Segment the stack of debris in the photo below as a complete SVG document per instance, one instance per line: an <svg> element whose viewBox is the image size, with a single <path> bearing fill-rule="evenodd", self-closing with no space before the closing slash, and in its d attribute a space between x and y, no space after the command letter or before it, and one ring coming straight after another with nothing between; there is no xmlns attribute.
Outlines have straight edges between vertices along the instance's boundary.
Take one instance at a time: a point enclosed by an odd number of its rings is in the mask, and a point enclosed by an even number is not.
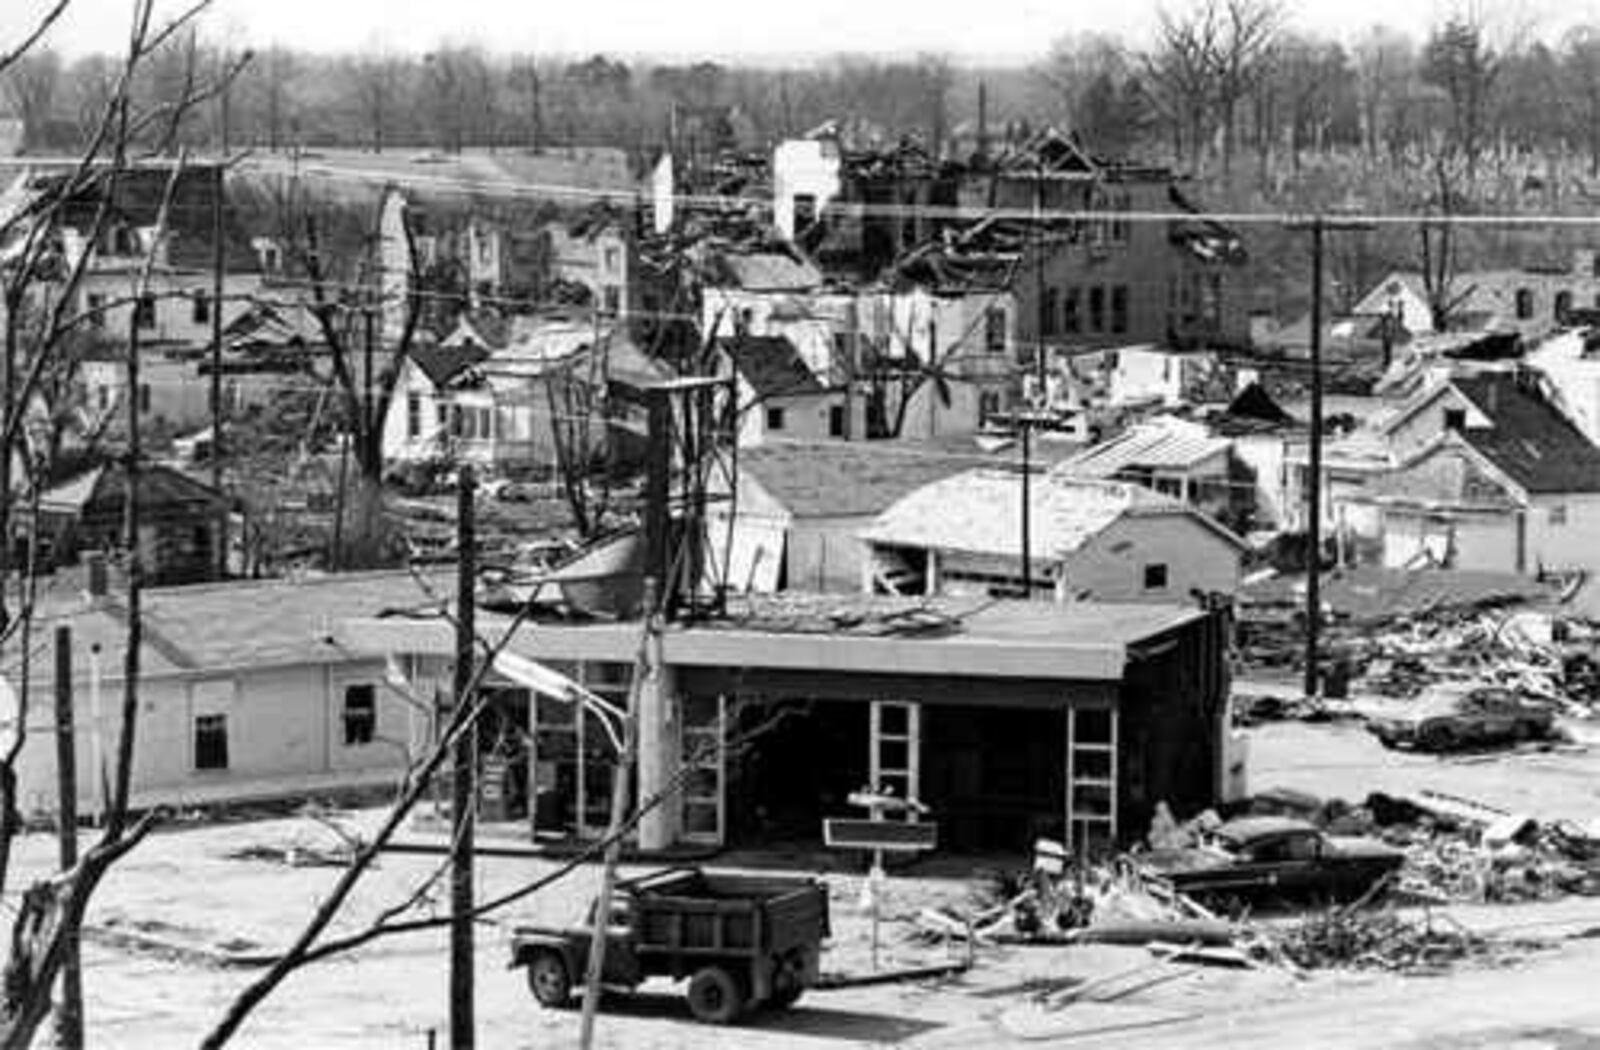
<svg viewBox="0 0 1600 1050"><path fill-rule="evenodd" d="M1490 942L1446 918L1429 914L1420 922L1410 920L1390 908L1363 910L1342 908L1310 915L1289 926L1255 931L1247 946L1252 956L1302 969L1339 968L1376 969L1404 973L1436 972L1451 964L1486 955L1491 949Z"/></svg>

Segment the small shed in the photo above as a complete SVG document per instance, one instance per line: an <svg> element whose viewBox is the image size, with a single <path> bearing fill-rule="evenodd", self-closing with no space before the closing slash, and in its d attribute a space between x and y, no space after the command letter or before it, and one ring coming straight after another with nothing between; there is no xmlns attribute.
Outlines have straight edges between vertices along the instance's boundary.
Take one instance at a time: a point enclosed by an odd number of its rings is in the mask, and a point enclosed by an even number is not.
<svg viewBox="0 0 1600 1050"><path fill-rule="evenodd" d="M138 471L138 493L140 524L138 546L148 583L159 585L189 583L212 579L217 573L217 549L230 503L225 495L177 470L151 464ZM124 548L128 487L127 467L119 463L100 465L39 495L39 550L45 564L57 567L75 563L84 552ZM21 515L19 541L27 543L28 515Z"/></svg>

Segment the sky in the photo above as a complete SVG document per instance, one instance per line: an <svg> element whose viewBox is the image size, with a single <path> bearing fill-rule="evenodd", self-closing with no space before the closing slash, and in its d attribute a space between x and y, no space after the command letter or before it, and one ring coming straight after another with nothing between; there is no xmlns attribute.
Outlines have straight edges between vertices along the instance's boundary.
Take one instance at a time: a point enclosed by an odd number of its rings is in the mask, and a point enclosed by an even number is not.
<svg viewBox="0 0 1600 1050"><path fill-rule="evenodd" d="M246 46L286 45L301 50L333 52L379 47L419 52L442 43L477 43L497 52L526 51L559 55L610 55L773 62L852 52L879 54L943 53L963 63L1021 63L1043 55L1053 41L1071 32L1113 32L1138 45L1150 40L1162 0L987 0L980 4L930 0L574 0L213 0L204 35ZM1291 25L1320 36L1348 41L1378 22L1418 37L1462 3L1454 0L1288 0ZM118 48L125 36L131 0L71 0L72 8L49 40L67 55ZM1498 18L1516 18L1545 36L1575 21L1600 20L1600 0L1558 3L1554 0L1480 0ZM43 11L50 0L0 0L0 48L14 43L25 21L12 15ZM157 0L159 12L174 13L187 4L180 0ZM1165 0L1169 9L1182 10L1187 0Z"/></svg>

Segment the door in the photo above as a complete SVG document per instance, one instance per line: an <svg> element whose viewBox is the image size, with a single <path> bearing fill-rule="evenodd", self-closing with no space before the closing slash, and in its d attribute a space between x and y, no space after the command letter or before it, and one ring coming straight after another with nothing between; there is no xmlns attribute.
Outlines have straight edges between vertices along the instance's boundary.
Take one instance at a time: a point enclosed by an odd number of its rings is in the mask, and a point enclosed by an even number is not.
<svg viewBox="0 0 1600 1050"><path fill-rule="evenodd" d="M726 697L719 696L686 696L683 702L681 757L684 778L682 798L683 839L690 842L714 845L723 845L725 834L724 784L725 780Z"/></svg>
<svg viewBox="0 0 1600 1050"><path fill-rule="evenodd" d="M913 799L920 800L921 788L920 748L922 727L922 704L913 701L881 700L872 702L870 726L870 782L874 790L902 800ZM916 820L917 813L909 807L895 814L908 822ZM876 820L889 815L874 811L872 815Z"/></svg>

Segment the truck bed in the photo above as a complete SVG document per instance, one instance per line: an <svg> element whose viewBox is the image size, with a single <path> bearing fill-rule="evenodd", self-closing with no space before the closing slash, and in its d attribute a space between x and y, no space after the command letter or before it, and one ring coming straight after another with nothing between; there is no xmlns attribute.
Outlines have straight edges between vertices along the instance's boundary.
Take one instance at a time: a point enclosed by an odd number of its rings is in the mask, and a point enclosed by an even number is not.
<svg viewBox="0 0 1600 1050"><path fill-rule="evenodd" d="M678 955L782 954L792 948L811 946L829 933L826 890L811 879L711 873L693 869L667 871L618 885L634 900L637 949L642 953L663 952Z"/></svg>

